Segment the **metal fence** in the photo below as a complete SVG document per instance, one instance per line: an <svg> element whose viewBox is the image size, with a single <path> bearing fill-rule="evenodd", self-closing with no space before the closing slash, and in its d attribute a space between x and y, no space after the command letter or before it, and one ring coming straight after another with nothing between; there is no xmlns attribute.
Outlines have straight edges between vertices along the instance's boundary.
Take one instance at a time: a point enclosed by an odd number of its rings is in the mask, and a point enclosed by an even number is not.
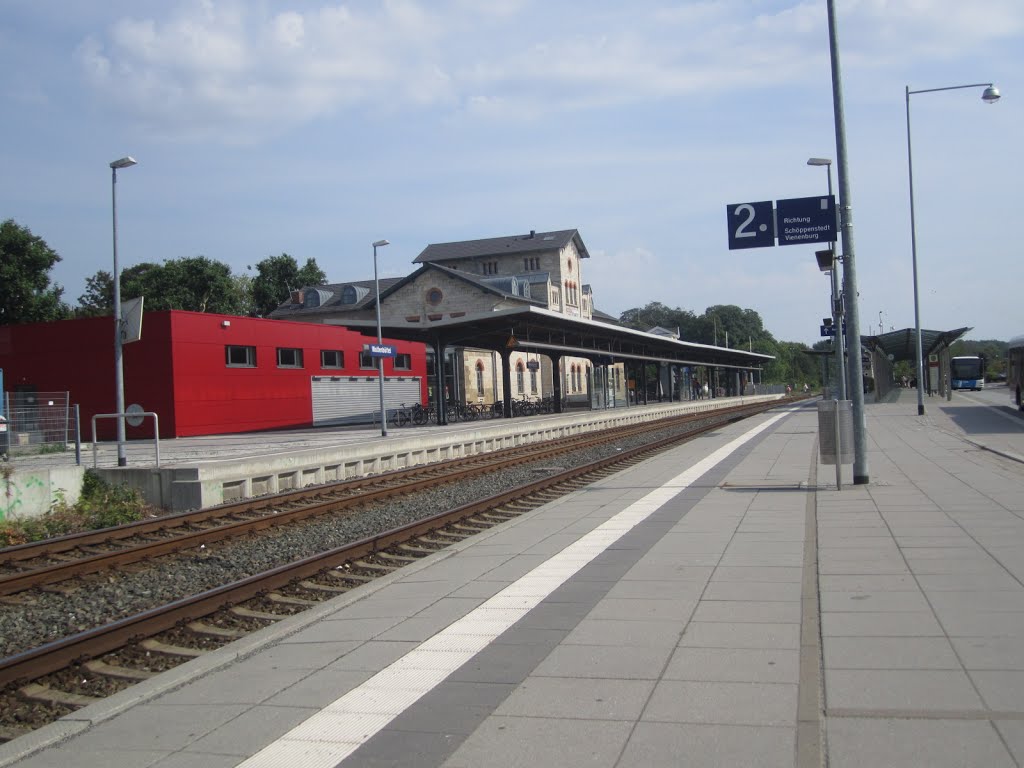
<svg viewBox="0 0 1024 768"><path fill-rule="evenodd" d="M62 452L73 448L75 436L74 409L69 405L69 392L5 392L3 414L6 418L6 432L0 434L0 452L13 456L18 455Z"/></svg>

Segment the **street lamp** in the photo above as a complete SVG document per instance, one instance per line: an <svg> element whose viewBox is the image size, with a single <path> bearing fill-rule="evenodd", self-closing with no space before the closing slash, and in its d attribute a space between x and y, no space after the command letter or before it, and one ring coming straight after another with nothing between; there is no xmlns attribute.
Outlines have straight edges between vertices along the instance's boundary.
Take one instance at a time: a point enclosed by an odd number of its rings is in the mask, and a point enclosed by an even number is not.
<svg viewBox="0 0 1024 768"><path fill-rule="evenodd" d="M828 271L831 275L831 290L833 325L835 334L836 346L836 368L840 386L840 400L847 400L847 386L845 370L845 345L842 326L843 320L843 311L842 298L838 282L838 267L839 261L836 256L834 240L829 246L827 266L819 259L819 268L823 271ZM831 167L833 161L828 158L811 158L806 161L808 166L823 166L827 167L828 192L830 199L833 193Z"/></svg>
<svg viewBox="0 0 1024 768"><path fill-rule="evenodd" d="M910 95L917 94L971 88L984 88L981 98L987 103L994 103L1000 99L999 90L991 82L919 90L913 91L905 86L908 166L912 247L912 264L915 326L918 415L924 415L923 385L923 353L920 318L915 216L912 163L910 118Z"/></svg>
<svg viewBox="0 0 1024 768"><path fill-rule="evenodd" d="M382 345L381 312L377 260L377 249L390 244L388 240L382 239L372 243L373 251L375 292L376 298L376 325L378 346ZM384 359L381 355L378 359L379 381L379 396L381 416L381 437L387 437L387 420L385 408L384 387Z"/></svg>
<svg viewBox="0 0 1024 768"><path fill-rule="evenodd" d="M127 156L109 163L112 173L112 218L113 240L113 276L114 304L113 308L115 337L115 375L117 424L117 459L119 467L127 466L125 439L123 366L122 357L123 333L123 321L121 315L120 280L118 261L117 215L116 194L117 170L128 168L138 163L134 158Z"/></svg>

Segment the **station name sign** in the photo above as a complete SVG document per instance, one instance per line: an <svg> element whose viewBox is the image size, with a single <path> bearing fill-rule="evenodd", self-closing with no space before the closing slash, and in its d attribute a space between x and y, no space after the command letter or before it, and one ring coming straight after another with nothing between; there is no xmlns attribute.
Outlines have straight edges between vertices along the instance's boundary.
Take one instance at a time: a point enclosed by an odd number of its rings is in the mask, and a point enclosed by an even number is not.
<svg viewBox="0 0 1024 768"><path fill-rule="evenodd" d="M375 358L394 357L396 356L395 348L390 345L372 343L363 345L364 351L369 352L370 356Z"/></svg>
<svg viewBox="0 0 1024 768"><path fill-rule="evenodd" d="M777 240L779 245L813 244L836 241L837 227L834 195L815 197L778 200L774 207L771 201L731 204L727 206L729 250L775 246Z"/></svg>

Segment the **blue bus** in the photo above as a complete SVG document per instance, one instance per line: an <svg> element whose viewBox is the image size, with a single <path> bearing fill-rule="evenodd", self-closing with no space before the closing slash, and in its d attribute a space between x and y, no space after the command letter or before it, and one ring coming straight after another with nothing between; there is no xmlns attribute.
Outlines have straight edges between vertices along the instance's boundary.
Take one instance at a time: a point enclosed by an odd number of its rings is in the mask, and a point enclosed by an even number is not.
<svg viewBox="0 0 1024 768"><path fill-rule="evenodd" d="M951 372L951 386L953 390L961 389L980 390L984 387L985 362L983 358L976 356L957 356L951 358L950 366Z"/></svg>

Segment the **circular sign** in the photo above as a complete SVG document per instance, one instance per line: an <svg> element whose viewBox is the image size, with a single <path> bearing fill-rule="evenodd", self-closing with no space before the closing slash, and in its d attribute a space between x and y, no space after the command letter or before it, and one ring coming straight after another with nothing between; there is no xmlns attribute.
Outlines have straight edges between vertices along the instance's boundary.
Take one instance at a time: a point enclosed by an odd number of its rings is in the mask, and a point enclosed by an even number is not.
<svg viewBox="0 0 1024 768"><path fill-rule="evenodd" d="M140 405L136 404L131 404L126 409L126 416L125 420L128 425L136 428L142 424L144 419L143 415L144 411Z"/></svg>

